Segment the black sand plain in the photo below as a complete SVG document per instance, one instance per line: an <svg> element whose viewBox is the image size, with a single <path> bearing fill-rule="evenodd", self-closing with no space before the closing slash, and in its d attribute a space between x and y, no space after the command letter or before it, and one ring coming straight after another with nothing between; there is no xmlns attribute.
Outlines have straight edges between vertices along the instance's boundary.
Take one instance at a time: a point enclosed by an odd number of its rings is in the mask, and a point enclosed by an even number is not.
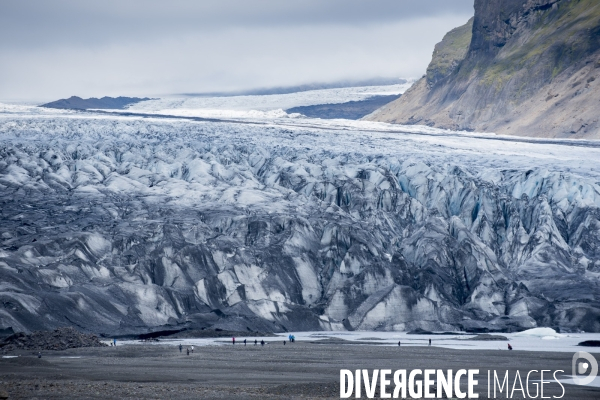
<svg viewBox="0 0 600 400"><path fill-rule="evenodd" d="M517 369L523 377L532 369L566 370L565 374L570 374L572 353L561 353L497 350L453 350L430 346L408 346L398 347L348 344L341 340L289 343L284 346L281 340L263 346L239 343L216 346L195 347L194 354L187 355L185 347L181 354L175 344L145 344L98 348L81 348L62 351L44 352L41 359L31 352L13 351L18 358L0 359L0 392L5 391L11 399L294 399L340 399L339 382L340 369L443 369L480 369L478 391L482 400L487 398L487 370L510 371L511 383ZM564 399L600 399L600 388L566 385ZM553 382L545 385L544 396L560 396L562 391L559 385ZM520 392L516 392L514 398L519 398Z"/></svg>

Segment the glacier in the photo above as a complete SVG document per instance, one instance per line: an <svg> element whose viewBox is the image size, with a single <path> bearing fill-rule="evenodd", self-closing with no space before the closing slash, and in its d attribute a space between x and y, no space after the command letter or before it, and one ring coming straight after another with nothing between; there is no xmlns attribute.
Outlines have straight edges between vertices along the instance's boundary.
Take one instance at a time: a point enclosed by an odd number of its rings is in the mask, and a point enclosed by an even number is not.
<svg viewBox="0 0 600 400"><path fill-rule="evenodd" d="M290 118L266 109L240 118L235 112L222 122L181 117L203 113L175 112L199 105L171 100L137 105L129 112L161 113L155 117L0 105L0 299L0 328L29 331L68 325L111 336L190 328L269 332L339 330L404 331L418 330L513 331L549 326L562 332L600 332L600 144L592 141L524 139L415 126L405 127L373 122Z"/></svg>
<svg viewBox="0 0 600 400"><path fill-rule="evenodd" d="M177 96L163 97L131 105L125 112L133 112L165 115L210 118L262 119L291 118L300 116L293 114L289 115L283 110L295 107L342 103L352 101L360 101L368 99L374 96L402 94L414 83L415 79L408 79L406 83L392 85L378 86L346 87L342 88L313 90L284 94L262 95L245 95L212 97L208 96Z"/></svg>

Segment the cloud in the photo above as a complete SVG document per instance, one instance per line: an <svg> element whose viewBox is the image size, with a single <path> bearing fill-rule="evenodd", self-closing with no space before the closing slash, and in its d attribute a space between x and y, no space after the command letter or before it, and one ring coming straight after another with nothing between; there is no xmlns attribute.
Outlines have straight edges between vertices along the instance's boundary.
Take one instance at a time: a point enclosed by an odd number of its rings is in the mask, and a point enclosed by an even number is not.
<svg viewBox="0 0 600 400"><path fill-rule="evenodd" d="M61 1L19 1L7 0L0 7L0 50L4 56L0 68L0 85L3 99L48 100L75 94L83 96L120 95L157 95L169 93L233 90L345 79L384 76L410 77L423 74L434 46L448 30L465 22L472 14L472 0L438 1L347 0L261 1L222 0L218 1L106 1L101 2Z"/></svg>

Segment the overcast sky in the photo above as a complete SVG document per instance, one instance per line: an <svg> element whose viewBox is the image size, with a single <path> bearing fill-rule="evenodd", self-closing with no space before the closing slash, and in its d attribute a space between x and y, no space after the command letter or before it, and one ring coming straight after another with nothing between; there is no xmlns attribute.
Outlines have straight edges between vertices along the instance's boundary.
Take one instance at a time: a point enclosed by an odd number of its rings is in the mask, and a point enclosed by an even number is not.
<svg viewBox="0 0 600 400"><path fill-rule="evenodd" d="M180 93L237 90L378 77L419 77L424 73L434 46L447 31L466 22L473 13L473 0L163 0L104 0L92 1L70 0L0 0L0 100L42 101L77 95L85 97L110 95L147 96Z"/></svg>

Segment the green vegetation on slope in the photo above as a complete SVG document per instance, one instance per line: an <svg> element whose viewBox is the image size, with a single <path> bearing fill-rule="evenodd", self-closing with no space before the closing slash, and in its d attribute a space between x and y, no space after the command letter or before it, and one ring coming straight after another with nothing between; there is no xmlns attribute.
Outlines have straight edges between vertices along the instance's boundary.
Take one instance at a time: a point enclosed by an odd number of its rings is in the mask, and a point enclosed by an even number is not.
<svg viewBox="0 0 600 400"><path fill-rule="evenodd" d="M573 0L566 2L560 2L556 9L551 9L534 11L536 20L526 40L513 43L501 51L491 64L477 66L482 74L482 82L489 86L493 85L500 89L519 72L524 72L530 78L536 78L548 82L575 62L584 59L586 54L590 54L600 49L600 3L596 0Z"/></svg>
<svg viewBox="0 0 600 400"><path fill-rule="evenodd" d="M441 42L436 45L433 54L432 60L427 69L426 77L428 85L432 86L451 74L465 57L469 48L472 36L473 18L471 18L466 24L452 30L446 34Z"/></svg>
<svg viewBox="0 0 600 400"><path fill-rule="evenodd" d="M543 137L600 138L600 118L596 109L600 98L600 16L600 0L475 0L475 13L470 34L471 42L456 39L469 37L464 26L453 30L437 46L426 76L414 85L398 100L372 114L371 120L405 124L421 124L451 129L460 129Z"/></svg>

